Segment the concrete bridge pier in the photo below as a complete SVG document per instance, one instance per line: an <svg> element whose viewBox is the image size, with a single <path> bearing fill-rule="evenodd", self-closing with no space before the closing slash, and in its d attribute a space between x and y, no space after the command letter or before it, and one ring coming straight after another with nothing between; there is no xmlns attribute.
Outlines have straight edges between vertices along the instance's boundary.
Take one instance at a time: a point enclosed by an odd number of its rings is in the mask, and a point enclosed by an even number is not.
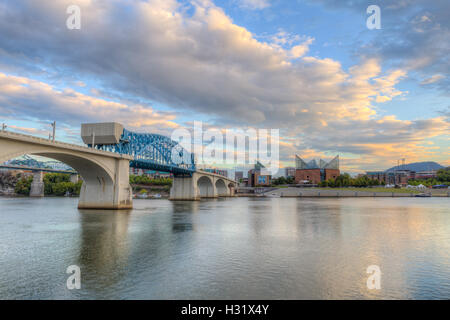
<svg viewBox="0 0 450 320"><path fill-rule="evenodd" d="M43 172L41 171L37 172L36 171L33 175L33 181L31 185L30 192L30 197L44 197L44 191Z"/></svg>
<svg viewBox="0 0 450 320"><path fill-rule="evenodd" d="M71 174L70 177L70 182L76 184L79 182L79 178L78 174Z"/></svg>
<svg viewBox="0 0 450 320"><path fill-rule="evenodd" d="M181 200L179 201L188 200L200 200L200 199L194 177L174 177L172 187L170 191L170 200Z"/></svg>
<svg viewBox="0 0 450 320"><path fill-rule="evenodd" d="M78 207L80 209L132 209L132 190L129 181L129 160L115 159L115 163L114 178L103 175L99 172L97 174L93 172L89 174L82 175L84 180L81 189Z"/></svg>

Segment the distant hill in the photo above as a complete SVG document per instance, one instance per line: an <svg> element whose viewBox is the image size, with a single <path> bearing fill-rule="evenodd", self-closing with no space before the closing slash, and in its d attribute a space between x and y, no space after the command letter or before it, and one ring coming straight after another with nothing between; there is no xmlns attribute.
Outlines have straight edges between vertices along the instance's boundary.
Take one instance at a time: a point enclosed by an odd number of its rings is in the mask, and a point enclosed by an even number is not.
<svg viewBox="0 0 450 320"><path fill-rule="evenodd" d="M427 171L443 169L444 167L439 164L435 162L417 162L419 163L414 163L408 164L403 166L403 165L398 166L388 169L387 172L391 172L397 170L409 170L417 172Z"/></svg>

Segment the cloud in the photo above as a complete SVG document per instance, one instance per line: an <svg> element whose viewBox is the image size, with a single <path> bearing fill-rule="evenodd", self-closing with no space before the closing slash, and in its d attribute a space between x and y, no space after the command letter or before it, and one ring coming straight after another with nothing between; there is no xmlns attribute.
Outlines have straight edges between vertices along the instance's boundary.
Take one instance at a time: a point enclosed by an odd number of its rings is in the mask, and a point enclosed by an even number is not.
<svg viewBox="0 0 450 320"><path fill-rule="evenodd" d="M450 124L450 106L448 106L447 109L443 110L440 110L439 113L445 117L446 117L448 123L449 122Z"/></svg>
<svg viewBox="0 0 450 320"><path fill-rule="evenodd" d="M420 84L423 85L427 85L432 84L439 81L446 78L445 77L445 76L441 74L436 74L428 78L423 80Z"/></svg>
<svg viewBox="0 0 450 320"><path fill-rule="evenodd" d="M315 38L309 38L301 44L296 46L292 47L291 52L292 57L295 58L299 58L305 55L309 50L309 46L313 43L314 39Z"/></svg>
<svg viewBox="0 0 450 320"><path fill-rule="evenodd" d="M404 150L400 146L407 145L410 150L426 150L414 145L443 131L440 118L426 120L426 123L384 119L379 123L375 105L394 99L406 93L396 88L397 84L408 75L409 64L383 70L380 57L365 58L346 70L337 60L307 55L313 38L288 35L281 31L272 40L262 41L246 29L233 23L223 10L207 0L197 0L188 5L172 0L130 0L126 2L115 0L78 0L42 1L18 0L0 3L0 69L8 65L8 71L0 74L0 113L10 117L34 117L38 119L54 119L75 125L83 121L120 121L131 127L149 131L162 130L177 126L176 115L200 116L212 119L210 124L217 127L248 126L282 129L285 136L300 142L283 145L284 159L303 149L323 153L327 150L361 155L367 153L380 157L384 146L390 150ZM65 27L66 7L76 3L82 8L82 30L69 30ZM175 112L160 112L139 101L152 101L170 106ZM410 62L424 55L411 56ZM429 122L440 130L429 127ZM430 16L432 23L437 18Z"/></svg>
<svg viewBox="0 0 450 320"><path fill-rule="evenodd" d="M342 169L354 171L363 168L367 170L388 168L390 163L394 163L398 159L406 158L410 162L431 160L444 162L449 160L444 154L450 150L448 146L441 148L430 143L430 138L450 136L450 128L447 117L443 116L431 119L406 121L398 119L391 115L380 119L370 119L361 121L351 120L328 122L327 127L318 128L313 126L307 128L307 133L297 143L295 147L299 150L313 150L317 153L322 155L344 154L343 159L351 160L352 166L346 166L346 162L342 162ZM322 134L327 131L334 134ZM349 154L356 155L348 158Z"/></svg>
<svg viewBox="0 0 450 320"><path fill-rule="evenodd" d="M13 125L10 125L6 128L8 129L12 129L19 132L31 135L46 135L50 132L48 130L44 130L35 128L31 128Z"/></svg>
<svg viewBox="0 0 450 320"><path fill-rule="evenodd" d="M380 82L388 75L366 69L380 64L374 60L352 68L350 73L345 71L337 61L305 56L292 62L292 58L305 54L312 39L307 39L297 45L293 43L291 49L283 49L277 44L257 41L249 31L232 23L231 19L219 8L209 1L196 1L193 5L194 13L189 16L175 0L129 1L127 5L120 1L93 1L79 2L83 16L82 30L65 30L65 15L61 15L67 5L74 1L40 1L39 5L32 1L10 2L0 14L0 45L3 52L7 52L9 61L14 57L18 65L25 59L35 61L44 70L71 79L75 76L86 82L84 78L95 78L102 88L167 104L179 110L188 110L205 114L224 122L280 127L288 122L298 124L327 121L326 117L347 117L366 118L374 114L371 104L381 92L389 99L393 97L389 92L399 93L391 87L395 82ZM371 72L372 77L360 78L360 73ZM307 114L300 112L305 109L310 110ZM117 15L125 9L125 14ZM22 10L26 3L27 11Z"/></svg>
<svg viewBox="0 0 450 320"><path fill-rule="evenodd" d="M258 9L263 9L271 6L270 5L271 0L238 0L240 4L241 7L248 8L253 10Z"/></svg>
<svg viewBox="0 0 450 320"><path fill-rule="evenodd" d="M400 1L380 0L376 3L381 9L381 16L382 30L373 31L365 30L362 34L365 40L375 38L361 48L357 49L358 53L370 57L379 57L386 63L390 63L410 72L417 72L420 78L430 78L438 73L450 74L450 62L448 57L450 50L450 22L448 15L450 4L449 0L404 0ZM374 2L370 0L343 1L339 0L319 0L326 8L337 9L346 8L364 17L366 8ZM450 93L450 79L442 78L437 87L446 93Z"/></svg>
<svg viewBox="0 0 450 320"><path fill-rule="evenodd" d="M27 119L56 120L78 127L82 122L92 122L101 121L106 122L115 121L120 122L134 129L147 129L156 127L173 129L179 125L172 121L176 118L174 114L157 112L148 106L138 105L129 105L86 95L69 88L59 90L48 84L37 80L0 73L0 114L13 118ZM32 133L39 133L34 129L27 129L14 126L9 127Z"/></svg>

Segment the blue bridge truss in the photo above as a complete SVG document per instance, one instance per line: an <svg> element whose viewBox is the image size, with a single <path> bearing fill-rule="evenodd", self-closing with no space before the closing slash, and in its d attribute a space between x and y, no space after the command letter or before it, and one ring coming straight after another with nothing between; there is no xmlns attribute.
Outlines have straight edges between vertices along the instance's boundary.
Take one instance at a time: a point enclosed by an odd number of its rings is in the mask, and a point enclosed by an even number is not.
<svg viewBox="0 0 450 320"><path fill-rule="evenodd" d="M196 171L196 167L194 154L190 153L181 147L181 145L167 137L161 135L155 134L135 133L124 129L121 139L119 144L111 145L99 145L95 147L98 149L123 154L130 155L135 159L130 162L131 167L172 173L175 175L190 175Z"/></svg>

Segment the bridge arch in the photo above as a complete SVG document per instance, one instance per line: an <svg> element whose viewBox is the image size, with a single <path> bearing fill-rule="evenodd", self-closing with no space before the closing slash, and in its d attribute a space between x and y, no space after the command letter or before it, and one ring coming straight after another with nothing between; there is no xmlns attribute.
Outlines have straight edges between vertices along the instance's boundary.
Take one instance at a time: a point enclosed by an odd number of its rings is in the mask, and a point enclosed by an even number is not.
<svg viewBox="0 0 450 320"><path fill-rule="evenodd" d="M52 150L47 150L43 149L39 150L25 150L5 155L0 155L0 164L24 155L35 155L44 157L59 161L68 165L77 171L85 182L105 184L105 186L113 185L114 176L110 169L101 165L96 159L83 157L79 155L75 155L68 152L64 152Z"/></svg>
<svg viewBox="0 0 450 320"><path fill-rule="evenodd" d="M216 182L216 188L218 196L224 197L225 196L229 196L229 192L227 187L223 179L218 179Z"/></svg>
<svg viewBox="0 0 450 320"><path fill-rule="evenodd" d="M202 198L211 198L215 197L215 192L213 182L211 178L207 176L203 176L198 179L197 184L199 196Z"/></svg>
<svg viewBox="0 0 450 320"><path fill-rule="evenodd" d="M60 161L74 168L81 176L83 180L78 207L84 209L128 209L132 207L132 192L129 182L129 163L132 157L115 154L75 145L65 143L49 141L50 140L9 132L0 132L0 163L13 159L26 154L41 156Z"/></svg>

